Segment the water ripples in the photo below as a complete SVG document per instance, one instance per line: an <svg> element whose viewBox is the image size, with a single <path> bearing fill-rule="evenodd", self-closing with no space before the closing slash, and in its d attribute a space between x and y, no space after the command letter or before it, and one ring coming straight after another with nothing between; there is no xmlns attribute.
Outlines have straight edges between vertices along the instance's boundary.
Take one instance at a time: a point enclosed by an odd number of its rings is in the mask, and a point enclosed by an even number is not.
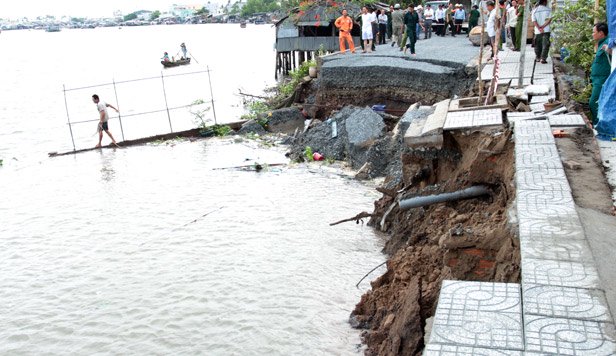
<svg viewBox="0 0 616 356"><path fill-rule="evenodd" d="M1 186L12 187L0 204L0 262L0 314L3 320L0 336L0 354L82 354L101 353L124 354L284 355L291 354L358 354L359 334L347 324L348 315L362 293L353 286L362 275L383 260L380 242L370 228L350 223L331 227L327 224L368 208L375 197L367 188L336 175L315 174L298 167L260 173L215 168L240 164L247 161L285 161L281 153L218 140L177 143L174 147L148 146L88 153L72 157L58 157L18 171L6 170L0 178Z"/></svg>

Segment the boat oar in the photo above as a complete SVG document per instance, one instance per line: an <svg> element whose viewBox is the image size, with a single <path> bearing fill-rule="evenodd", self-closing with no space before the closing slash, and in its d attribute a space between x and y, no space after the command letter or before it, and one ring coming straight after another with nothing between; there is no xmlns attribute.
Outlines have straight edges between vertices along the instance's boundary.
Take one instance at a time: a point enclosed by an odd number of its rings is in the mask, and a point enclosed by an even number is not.
<svg viewBox="0 0 616 356"><path fill-rule="evenodd" d="M193 56L191 52L188 52L190 55L192 59L194 59L197 64L199 64L198 60Z"/></svg>

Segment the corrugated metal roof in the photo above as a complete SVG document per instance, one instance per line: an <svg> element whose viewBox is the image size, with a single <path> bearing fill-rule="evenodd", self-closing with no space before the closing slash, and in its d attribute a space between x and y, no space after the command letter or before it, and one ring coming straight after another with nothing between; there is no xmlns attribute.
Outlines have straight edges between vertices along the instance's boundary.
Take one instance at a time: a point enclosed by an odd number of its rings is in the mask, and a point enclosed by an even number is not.
<svg viewBox="0 0 616 356"><path fill-rule="evenodd" d="M322 26L325 27L329 26L330 22L331 21L308 21L304 22L297 22L297 26L311 26L318 27Z"/></svg>

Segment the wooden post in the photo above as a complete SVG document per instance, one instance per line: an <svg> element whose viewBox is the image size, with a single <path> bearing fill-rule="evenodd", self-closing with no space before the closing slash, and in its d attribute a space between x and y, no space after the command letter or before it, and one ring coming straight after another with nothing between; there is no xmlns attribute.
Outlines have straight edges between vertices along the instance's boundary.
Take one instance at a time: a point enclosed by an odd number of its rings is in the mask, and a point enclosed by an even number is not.
<svg viewBox="0 0 616 356"><path fill-rule="evenodd" d="M528 24L529 15L530 7L530 0L525 0L524 6L523 23L521 36L520 61L519 74L517 87L522 89L523 85L524 71L525 66L526 54L525 56L527 46Z"/></svg>
<svg viewBox="0 0 616 356"><path fill-rule="evenodd" d="M482 64L483 58L483 52L485 48L484 39L485 25L483 9L483 5L480 12L482 25L481 26L480 44L480 48L478 68L479 90L478 105L482 102L484 87L483 78L481 78L481 73L483 68Z"/></svg>

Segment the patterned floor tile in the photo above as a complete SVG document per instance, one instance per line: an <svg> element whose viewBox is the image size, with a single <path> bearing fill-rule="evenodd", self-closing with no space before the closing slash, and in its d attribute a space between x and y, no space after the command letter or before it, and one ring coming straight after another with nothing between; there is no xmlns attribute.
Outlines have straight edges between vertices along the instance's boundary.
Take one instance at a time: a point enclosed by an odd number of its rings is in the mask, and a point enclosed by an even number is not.
<svg viewBox="0 0 616 356"><path fill-rule="evenodd" d="M548 119L550 126L555 127L570 127L577 126L582 127L587 125L581 115L557 115L549 116Z"/></svg>
<svg viewBox="0 0 616 356"><path fill-rule="evenodd" d="M599 281L598 274L593 262L583 262L561 261L545 260L539 259L523 258L521 267L522 273L522 280L524 284L537 284L557 286L581 288L599 288Z"/></svg>
<svg viewBox="0 0 616 356"><path fill-rule="evenodd" d="M524 122L519 125L516 125L515 129L515 133L518 134L523 135L529 132L535 131L536 130L540 130L549 131L550 129L549 122L546 120L534 120L532 121Z"/></svg>
<svg viewBox="0 0 616 356"><path fill-rule="evenodd" d="M540 218L534 217L532 218L527 218L519 219L518 223L519 227L519 233L520 239L524 238L533 239L554 238L571 239L585 239L585 236L583 228L579 219L564 221L558 221L548 218Z"/></svg>
<svg viewBox="0 0 616 356"><path fill-rule="evenodd" d="M565 287L525 284L522 288L524 315L529 314L560 318L567 318L585 320L589 320L599 322L612 322L612 318L608 308L606 299L603 291L594 289L584 289Z"/></svg>
<svg viewBox="0 0 616 356"><path fill-rule="evenodd" d="M610 355L616 354L616 343L614 339L614 325L612 324L573 319L554 318L539 316L525 315L525 330L526 352L537 352L545 354L572 355L591 355L595 356Z"/></svg>
<svg viewBox="0 0 616 356"><path fill-rule="evenodd" d="M437 344L429 343L424 350L423 356L521 356L523 355L522 351L491 349L463 346L455 345Z"/></svg>
<svg viewBox="0 0 616 356"><path fill-rule="evenodd" d="M537 64L535 67L534 71L534 75L535 77L539 77L547 75L553 76L554 71L552 65L546 64Z"/></svg>
<svg viewBox="0 0 616 356"><path fill-rule="evenodd" d="M556 146L547 144L543 145L516 143L515 150L515 163L516 169L529 168L563 169L562 162Z"/></svg>
<svg viewBox="0 0 616 356"><path fill-rule="evenodd" d="M561 190L570 191L571 189L563 169L557 168L550 168L539 166L535 167L522 167L516 168L516 188L519 190ZM546 145L538 147L548 147Z"/></svg>
<svg viewBox="0 0 616 356"><path fill-rule="evenodd" d="M484 348L523 350L523 341L522 322L519 284L453 281L444 281L441 291L433 325L430 342L435 343Z"/></svg>
<svg viewBox="0 0 616 356"><path fill-rule="evenodd" d="M543 103L533 103L535 104L530 104L529 106L531 110L531 111L536 112L543 112L545 111L545 107L544 107Z"/></svg>
<svg viewBox="0 0 616 356"><path fill-rule="evenodd" d="M518 142L518 138L529 136L534 136L538 134L547 134L548 136L552 136L551 132L551 128L547 120L527 120L525 121L521 121L514 126L514 132L516 136L516 143ZM550 143L554 142L553 138L549 141Z"/></svg>
<svg viewBox="0 0 616 356"><path fill-rule="evenodd" d="M461 128L469 127L473 126L473 111L459 111L457 112L449 112L447 115L446 121L443 127L444 130L449 130Z"/></svg>
<svg viewBox="0 0 616 356"><path fill-rule="evenodd" d="M586 240L581 236L577 238L565 238L555 235L548 235L529 237L526 235L520 235L520 251L522 258L541 259L578 262L581 261L593 261L592 253Z"/></svg>
<svg viewBox="0 0 616 356"><path fill-rule="evenodd" d="M536 95L532 97L530 102L531 104L540 103L542 104L548 102L550 98L550 96L546 94L547 95Z"/></svg>
<svg viewBox="0 0 616 356"><path fill-rule="evenodd" d="M443 129L447 130L451 130L455 129L488 126L502 125L502 113L501 109L488 109L484 110L478 110L455 112L449 112L447 115L446 122Z"/></svg>
<svg viewBox="0 0 616 356"><path fill-rule="evenodd" d="M477 110L473 111L473 127L490 126L501 125L503 124L502 115L502 109L488 109L486 110Z"/></svg>
<svg viewBox="0 0 616 356"><path fill-rule="evenodd" d="M568 221L578 221L579 218L575 209L575 205L570 191L565 191L531 190L518 190L516 197L517 216L520 221L524 219L542 219L553 221L560 223L564 223Z"/></svg>
<svg viewBox="0 0 616 356"><path fill-rule="evenodd" d="M516 144L527 145L533 144L538 145L543 144L550 145L554 145L555 141L553 135L551 131L546 131L542 130L540 131L529 132L525 132L522 134L515 134L515 140ZM536 120L528 120L526 121L522 121L520 122L534 121Z"/></svg>

